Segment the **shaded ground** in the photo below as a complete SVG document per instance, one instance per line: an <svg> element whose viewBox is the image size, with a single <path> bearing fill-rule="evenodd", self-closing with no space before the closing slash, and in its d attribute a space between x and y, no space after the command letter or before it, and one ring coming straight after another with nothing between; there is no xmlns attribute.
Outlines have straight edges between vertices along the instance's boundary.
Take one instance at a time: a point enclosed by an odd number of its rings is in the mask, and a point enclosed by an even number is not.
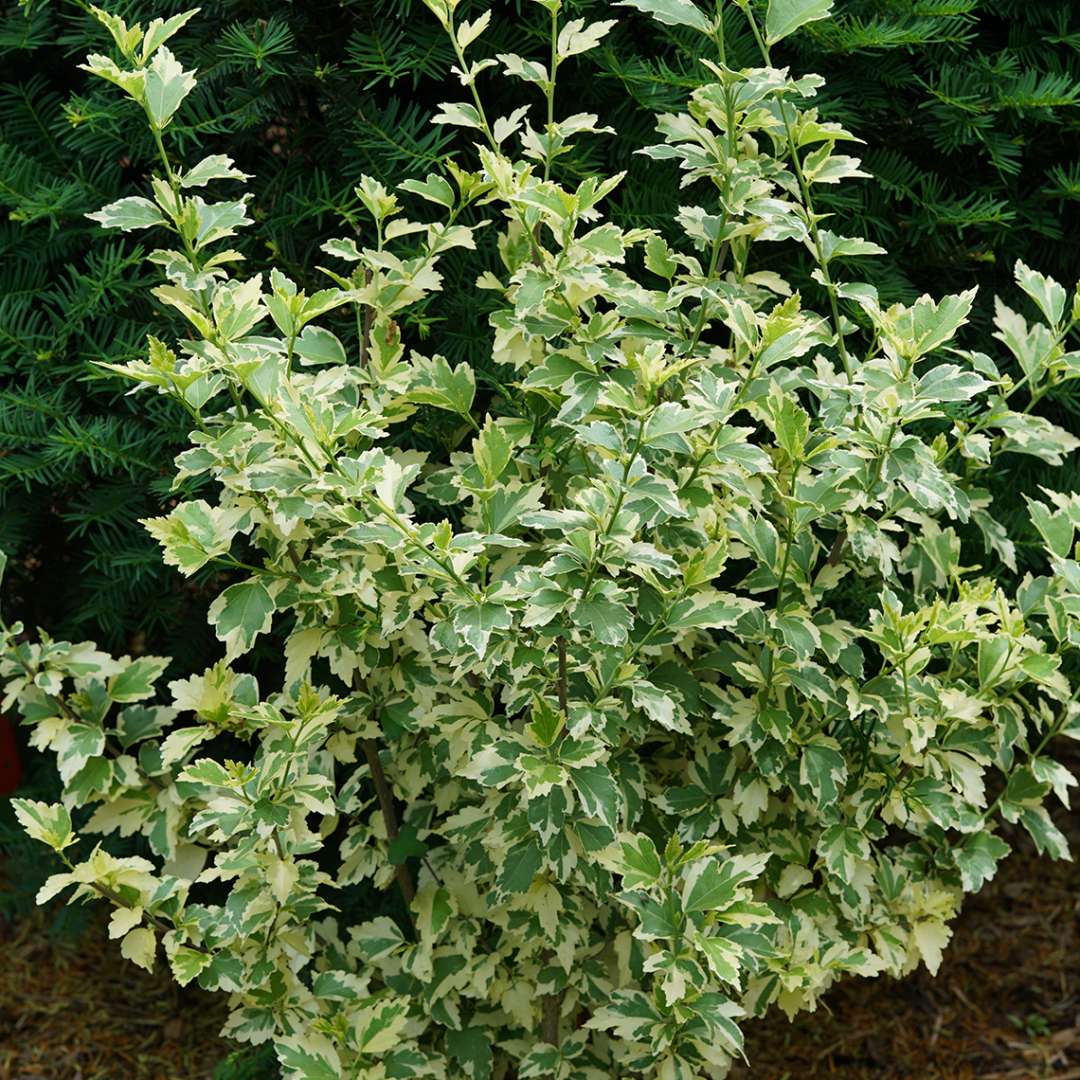
<svg viewBox="0 0 1080 1080"><path fill-rule="evenodd" d="M737 1069L732 1080L1080 1080L1080 865L1037 859L1025 838L1015 837L1016 850L992 884L967 903L936 979L921 971L905 980L850 980L834 989L816 1014L800 1016L791 1025L779 1013L747 1025L747 1053L754 1067ZM76 944L50 939L41 913L16 925L0 923L0 1080L208 1080L228 1048L215 1037L222 1018L220 999L174 987L163 968L151 976L120 959L116 942L105 942L103 929L92 927ZM1074 813L1058 819L1080 855L1080 821Z"/></svg>
<svg viewBox="0 0 1080 1080"><path fill-rule="evenodd" d="M819 1077L860 1080L1080 1080L1080 863L1053 862L1036 856L1026 836L1008 836L1015 849L992 883L966 902L937 978L922 969L905 979L851 979L833 988L815 1014L800 1014L791 1025L780 1014L746 1025L747 1055L753 1067L736 1069L731 1080L806 1080ZM1075 814L1058 816L1058 826L1069 833L1072 849L1080 859L1080 818Z"/></svg>
<svg viewBox="0 0 1080 1080"><path fill-rule="evenodd" d="M228 1049L216 1038L223 1019L219 1003L205 994L182 991L168 977L167 969L161 962L155 975L147 973L120 958L118 943L106 940L104 921L93 923L77 941L49 938L47 917L37 913L17 926L0 921L0 1080L208 1080Z"/></svg>

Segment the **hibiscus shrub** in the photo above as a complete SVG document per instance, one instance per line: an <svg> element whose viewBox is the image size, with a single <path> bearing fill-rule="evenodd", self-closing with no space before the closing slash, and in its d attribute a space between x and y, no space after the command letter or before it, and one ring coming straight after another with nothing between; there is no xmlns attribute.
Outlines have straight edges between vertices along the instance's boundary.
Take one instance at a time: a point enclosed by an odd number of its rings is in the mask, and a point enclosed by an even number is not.
<svg viewBox="0 0 1080 1080"><path fill-rule="evenodd" d="M168 150L169 123L196 81L165 44L194 12L138 28L99 12L116 48L86 64L143 108L161 156L146 197L126 197L95 214L104 227L170 238L148 256L165 277L155 296L187 318L191 335L112 371L185 407L193 429L176 478L212 477L216 501L186 500L146 525L180 575L216 564L222 587L207 616L225 650L220 664L160 689L165 658L120 656L3 627L1 672L37 746L57 753L63 803L16 802L22 823L66 862L39 898L108 899L122 954L148 969L161 951L177 979L230 995L229 1038L273 1045L286 1078L719 1077L741 1049L740 1016L811 1008L837 978L936 969L964 893L979 889L1008 851L1001 822L1020 825L1054 858L1069 854L1046 809L1074 780L1048 753L1055 735L1080 736L1080 714L1068 676L1080 637L1079 496L1042 491L1029 503L1046 573L1021 577L984 483L1002 457L1023 453L1057 466L1080 442L1034 411L1047 389L1080 375L1080 354L1067 350L1080 299L1021 263L1015 275L1028 318L998 302L996 356L950 345L971 307L971 292L885 308L851 268L882 250L814 213L815 189L862 175L847 133L812 108L821 79L772 67L771 46L829 11L829 0L770 0L764 16L742 0L762 66L728 68L721 20L686 0L628 0L622 5L713 39L716 51L681 113L659 116L654 168L681 170L685 197L664 234L605 222L603 204L621 176L565 177L559 163L571 142L605 130L595 115L558 116L557 71L602 41L613 23L565 19L560 0L546 0L552 37L542 59L482 53L489 10L465 22L454 0L425 0L454 47L467 101L445 103L438 121L465 129L463 155L395 193L368 177L359 186L368 228L325 244L327 288L309 295L282 272L243 278L228 237L251 224L246 197L210 198L209 188L246 180L224 155L181 167ZM445 281L485 291L490 300L490 352L456 368L401 327ZM817 262L814 311L777 270L791 245L804 245ZM480 88L506 77L531 84L541 109L501 115ZM261 634L283 643L279 686L259 687L244 660ZM342 896L362 882L400 900L352 919ZM147 855L120 857L84 838L142 834Z"/></svg>

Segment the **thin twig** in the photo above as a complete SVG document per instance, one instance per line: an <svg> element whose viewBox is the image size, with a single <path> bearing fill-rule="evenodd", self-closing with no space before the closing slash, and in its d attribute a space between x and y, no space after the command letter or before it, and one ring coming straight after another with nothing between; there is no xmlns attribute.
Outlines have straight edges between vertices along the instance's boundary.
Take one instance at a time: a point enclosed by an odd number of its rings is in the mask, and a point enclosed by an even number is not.
<svg viewBox="0 0 1080 1080"><path fill-rule="evenodd" d="M567 653L565 637L559 636L556 641L558 653L558 682L557 687L559 706L565 723L569 724L568 707L567 662Z"/></svg>
<svg viewBox="0 0 1080 1080"><path fill-rule="evenodd" d="M370 304L366 304L364 314L360 345L359 365L361 369L367 369L371 334L374 318L374 307ZM364 281L365 287L370 285L372 278L372 271L368 268L364 269Z"/></svg>
<svg viewBox="0 0 1080 1080"><path fill-rule="evenodd" d="M85 884L118 907L128 910L133 910L133 905L127 903L119 893L109 887L96 882L80 883ZM158 917L150 912L143 911L142 915L159 933L164 934L172 931L176 928L170 926ZM192 943L184 943L184 947L207 956L213 955L209 949ZM61 857L69 869L74 869L72 862L61 855Z"/></svg>

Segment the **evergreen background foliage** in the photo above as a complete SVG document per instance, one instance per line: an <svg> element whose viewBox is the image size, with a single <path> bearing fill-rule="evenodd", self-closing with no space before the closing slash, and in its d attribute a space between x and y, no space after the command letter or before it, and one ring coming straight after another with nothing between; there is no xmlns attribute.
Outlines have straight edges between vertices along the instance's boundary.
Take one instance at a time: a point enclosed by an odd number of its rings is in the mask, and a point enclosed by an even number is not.
<svg viewBox="0 0 1080 1080"><path fill-rule="evenodd" d="M101 27L71 0L0 5L0 547L10 553L5 610L58 636L94 637L108 648L170 652L179 672L201 667L217 649L205 625L204 579L181 583L137 521L168 510L172 455L186 442L186 419L159 396L124 397L124 387L95 373L90 360L122 362L142 350L148 329L167 337L168 316L147 303L145 251L127 236L105 233L83 215L141 188L156 154L140 117L75 67L87 50L109 51ZM782 61L826 77L821 110L864 138L864 167L875 176L821 206L891 253L861 266L888 299L982 287L967 341L989 333L994 292L1008 293L1016 257L1068 284L1080 277L1080 247L1073 242L1080 203L1080 23L1070 0L837 0L836 15L797 34ZM252 271L271 255L302 281L322 239L362 216L352 188L364 172L390 183L440 168L454 135L428 123L439 101L460 97L445 40L418 0L340 0L332 6L299 0L206 0L179 47L186 63L200 70L200 86L173 124L189 161L198 150L229 153L254 179L257 246L246 249ZM678 198L675 172L630 152L651 140L655 111L677 108L696 79L695 35L629 16L605 44L564 73L563 105L595 112L616 131L561 164L568 175L627 168L631 178L618 190L616 218L623 223L655 227ZM450 279L442 296L404 331L415 341L437 332L440 352L483 368L484 310L460 307L462 293ZM544 38L546 13L527 0L505 0L520 19L500 19L492 50L528 53ZM1022 464L997 480L1017 520L1025 513L1018 492L1039 482L1038 467ZM756 49L734 9L725 35L732 66L757 63ZM112 6L129 21L168 15L190 6L176 0L137 0ZM1058 423L1080 426L1080 399L1060 391L1041 405ZM0 852L18 863L25 843L5 816L0 822ZM566 0L571 13L602 18L607 0ZM222 1077L264 1074L264 1062L222 1066ZM15 909L31 900L25 890L8 898ZM439 432L417 430L420 443Z"/></svg>
<svg viewBox="0 0 1080 1080"><path fill-rule="evenodd" d="M167 317L145 303L145 253L130 238L104 233L82 215L136 188L155 158L153 144L130 111L84 78L75 65L87 49L108 49L99 26L72 0L7 5L0 26L0 405L0 546L14 555L8 609L59 634L94 636L110 647L179 649L178 668L198 665L208 653L199 583L182 589L136 521L167 505L169 463L185 423L167 403L145 396L126 398L115 381L94 374L91 359L123 360L142 348L146 332ZM993 292L1007 290L1015 257L1069 283L1080 275L1080 248L1068 242L1080 197L1080 33L1069 0L1024 3L1016 0L840 0L835 17L808 27L782 61L827 77L821 109L865 138L864 161L875 179L851 186L827 208L890 251L867 270L887 298L982 285L974 333L987 333ZM174 125L186 150L229 152L255 179L259 247L247 251L252 269L273 253L299 277L338 220L358 220L353 186L364 171L390 182L440 167L453 135L428 123L437 102L456 95L447 46L415 0L347 0L334 6L249 0L208 0L182 48L202 76L198 92ZM565 72L564 103L597 112L616 131L562 164L568 174L627 167L632 175L617 197L622 222L651 226L678 196L674 172L630 153L650 137L655 111L678 106L698 61L693 33L631 16L604 46ZM487 327L482 309L442 311L437 302L406 332L421 338L438 326L439 349L453 360L480 358ZM491 49L527 52L543 38L545 11L525 0L509 0L520 18L499 20L504 37ZM726 42L732 64L757 62L739 11L731 9ZM186 5L169 0L137 0L117 8L129 21L171 14ZM597 18L608 5L600 0L567 0L571 12ZM1054 412L1080 416L1080 400L1063 396L1046 404Z"/></svg>

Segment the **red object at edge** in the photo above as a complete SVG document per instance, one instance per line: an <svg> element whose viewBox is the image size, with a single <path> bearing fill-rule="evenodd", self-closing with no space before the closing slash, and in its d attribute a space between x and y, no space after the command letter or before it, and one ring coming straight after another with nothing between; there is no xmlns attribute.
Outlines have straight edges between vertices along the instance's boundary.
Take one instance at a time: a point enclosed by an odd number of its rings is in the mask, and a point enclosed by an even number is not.
<svg viewBox="0 0 1080 1080"><path fill-rule="evenodd" d="M18 752L14 726L7 716L0 715L0 795L8 795L15 791L21 782L22 774L22 768Z"/></svg>

